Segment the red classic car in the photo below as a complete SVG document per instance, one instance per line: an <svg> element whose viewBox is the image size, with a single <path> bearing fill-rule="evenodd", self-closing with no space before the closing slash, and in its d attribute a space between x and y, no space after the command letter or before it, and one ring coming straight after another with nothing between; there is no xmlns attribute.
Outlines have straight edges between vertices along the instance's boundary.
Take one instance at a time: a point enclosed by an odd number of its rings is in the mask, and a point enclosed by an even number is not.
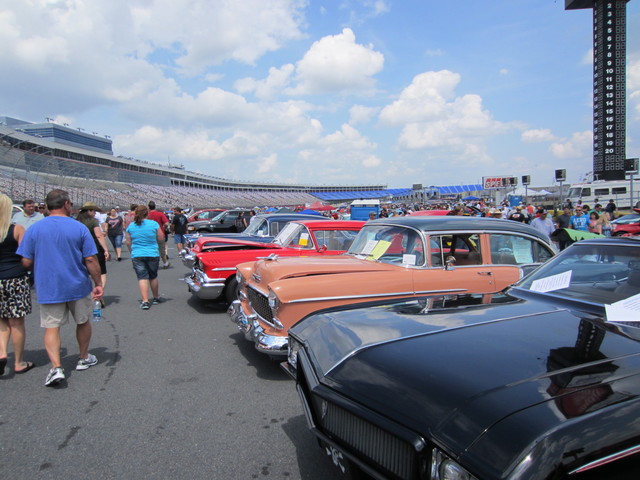
<svg viewBox="0 0 640 480"><path fill-rule="evenodd" d="M289 222L271 243L229 239L222 244L207 246L207 251L198 253L192 272L185 276L189 291L199 298L205 300L213 300L223 297L229 302L237 298L236 266L241 263L268 257L335 255L348 250L356 235L365 223L361 221L343 221L312 220ZM203 237L198 242L207 240Z"/></svg>

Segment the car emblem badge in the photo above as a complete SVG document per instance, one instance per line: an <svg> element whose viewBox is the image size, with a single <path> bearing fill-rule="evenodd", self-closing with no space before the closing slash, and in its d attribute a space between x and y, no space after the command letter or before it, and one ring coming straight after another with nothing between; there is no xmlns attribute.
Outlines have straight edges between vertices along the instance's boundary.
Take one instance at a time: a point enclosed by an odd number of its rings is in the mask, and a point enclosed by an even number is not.
<svg viewBox="0 0 640 480"><path fill-rule="evenodd" d="M255 273L252 276L252 277L255 281L256 283L260 283L261 281L261 276Z"/></svg>

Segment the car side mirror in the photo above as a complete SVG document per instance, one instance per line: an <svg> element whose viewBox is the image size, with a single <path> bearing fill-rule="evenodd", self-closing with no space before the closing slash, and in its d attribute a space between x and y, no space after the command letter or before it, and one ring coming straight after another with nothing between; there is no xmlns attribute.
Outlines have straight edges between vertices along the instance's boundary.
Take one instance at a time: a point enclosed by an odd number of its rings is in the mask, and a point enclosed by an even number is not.
<svg viewBox="0 0 640 480"><path fill-rule="evenodd" d="M445 270L454 270L455 268L456 260L454 256L447 256L445 262Z"/></svg>
<svg viewBox="0 0 640 480"><path fill-rule="evenodd" d="M327 245L323 245L325 244L322 245L316 250L320 253L324 253L327 249Z"/></svg>

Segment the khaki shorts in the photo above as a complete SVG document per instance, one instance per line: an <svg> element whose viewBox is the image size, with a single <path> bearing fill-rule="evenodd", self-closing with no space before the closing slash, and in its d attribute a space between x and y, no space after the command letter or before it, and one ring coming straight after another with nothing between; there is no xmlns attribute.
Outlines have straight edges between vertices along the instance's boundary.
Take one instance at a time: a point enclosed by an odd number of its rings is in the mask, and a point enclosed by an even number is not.
<svg viewBox="0 0 640 480"><path fill-rule="evenodd" d="M90 295L86 297L75 301L52 304L40 304L40 313L41 327L46 328L56 328L68 323L70 314L73 316L75 323L79 325L88 322L92 315L93 301Z"/></svg>

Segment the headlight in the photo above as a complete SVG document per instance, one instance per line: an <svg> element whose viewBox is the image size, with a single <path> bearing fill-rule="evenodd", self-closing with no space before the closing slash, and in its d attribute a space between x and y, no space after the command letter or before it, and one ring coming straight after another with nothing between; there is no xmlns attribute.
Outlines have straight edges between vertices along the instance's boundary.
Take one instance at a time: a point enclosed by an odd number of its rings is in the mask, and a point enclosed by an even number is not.
<svg viewBox="0 0 640 480"><path fill-rule="evenodd" d="M268 299L268 303L274 314L276 313L280 305L280 302L276 294L271 290L269 292Z"/></svg>
<svg viewBox="0 0 640 480"><path fill-rule="evenodd" d="M242 287L244 284L245 283L244 278L241 272L237 270L236 272L236 276L235 277L238 284L238 287Z"/></svg>
<svg viewBox="0 0 640 480"><path fill-rule="evenodd" d="M297 363L298 353L302 348L302 344L292 336L289 336L288 347L288 362L291 368L297 369Z"/></svg>
<svg viewBox="0 0 640 480"><path fill-rule="evenodd" d="M478 480L477 479L456 462L446 455L441 451L437 449L433 449L431 473L431 479L434 480Z"/></svg>

